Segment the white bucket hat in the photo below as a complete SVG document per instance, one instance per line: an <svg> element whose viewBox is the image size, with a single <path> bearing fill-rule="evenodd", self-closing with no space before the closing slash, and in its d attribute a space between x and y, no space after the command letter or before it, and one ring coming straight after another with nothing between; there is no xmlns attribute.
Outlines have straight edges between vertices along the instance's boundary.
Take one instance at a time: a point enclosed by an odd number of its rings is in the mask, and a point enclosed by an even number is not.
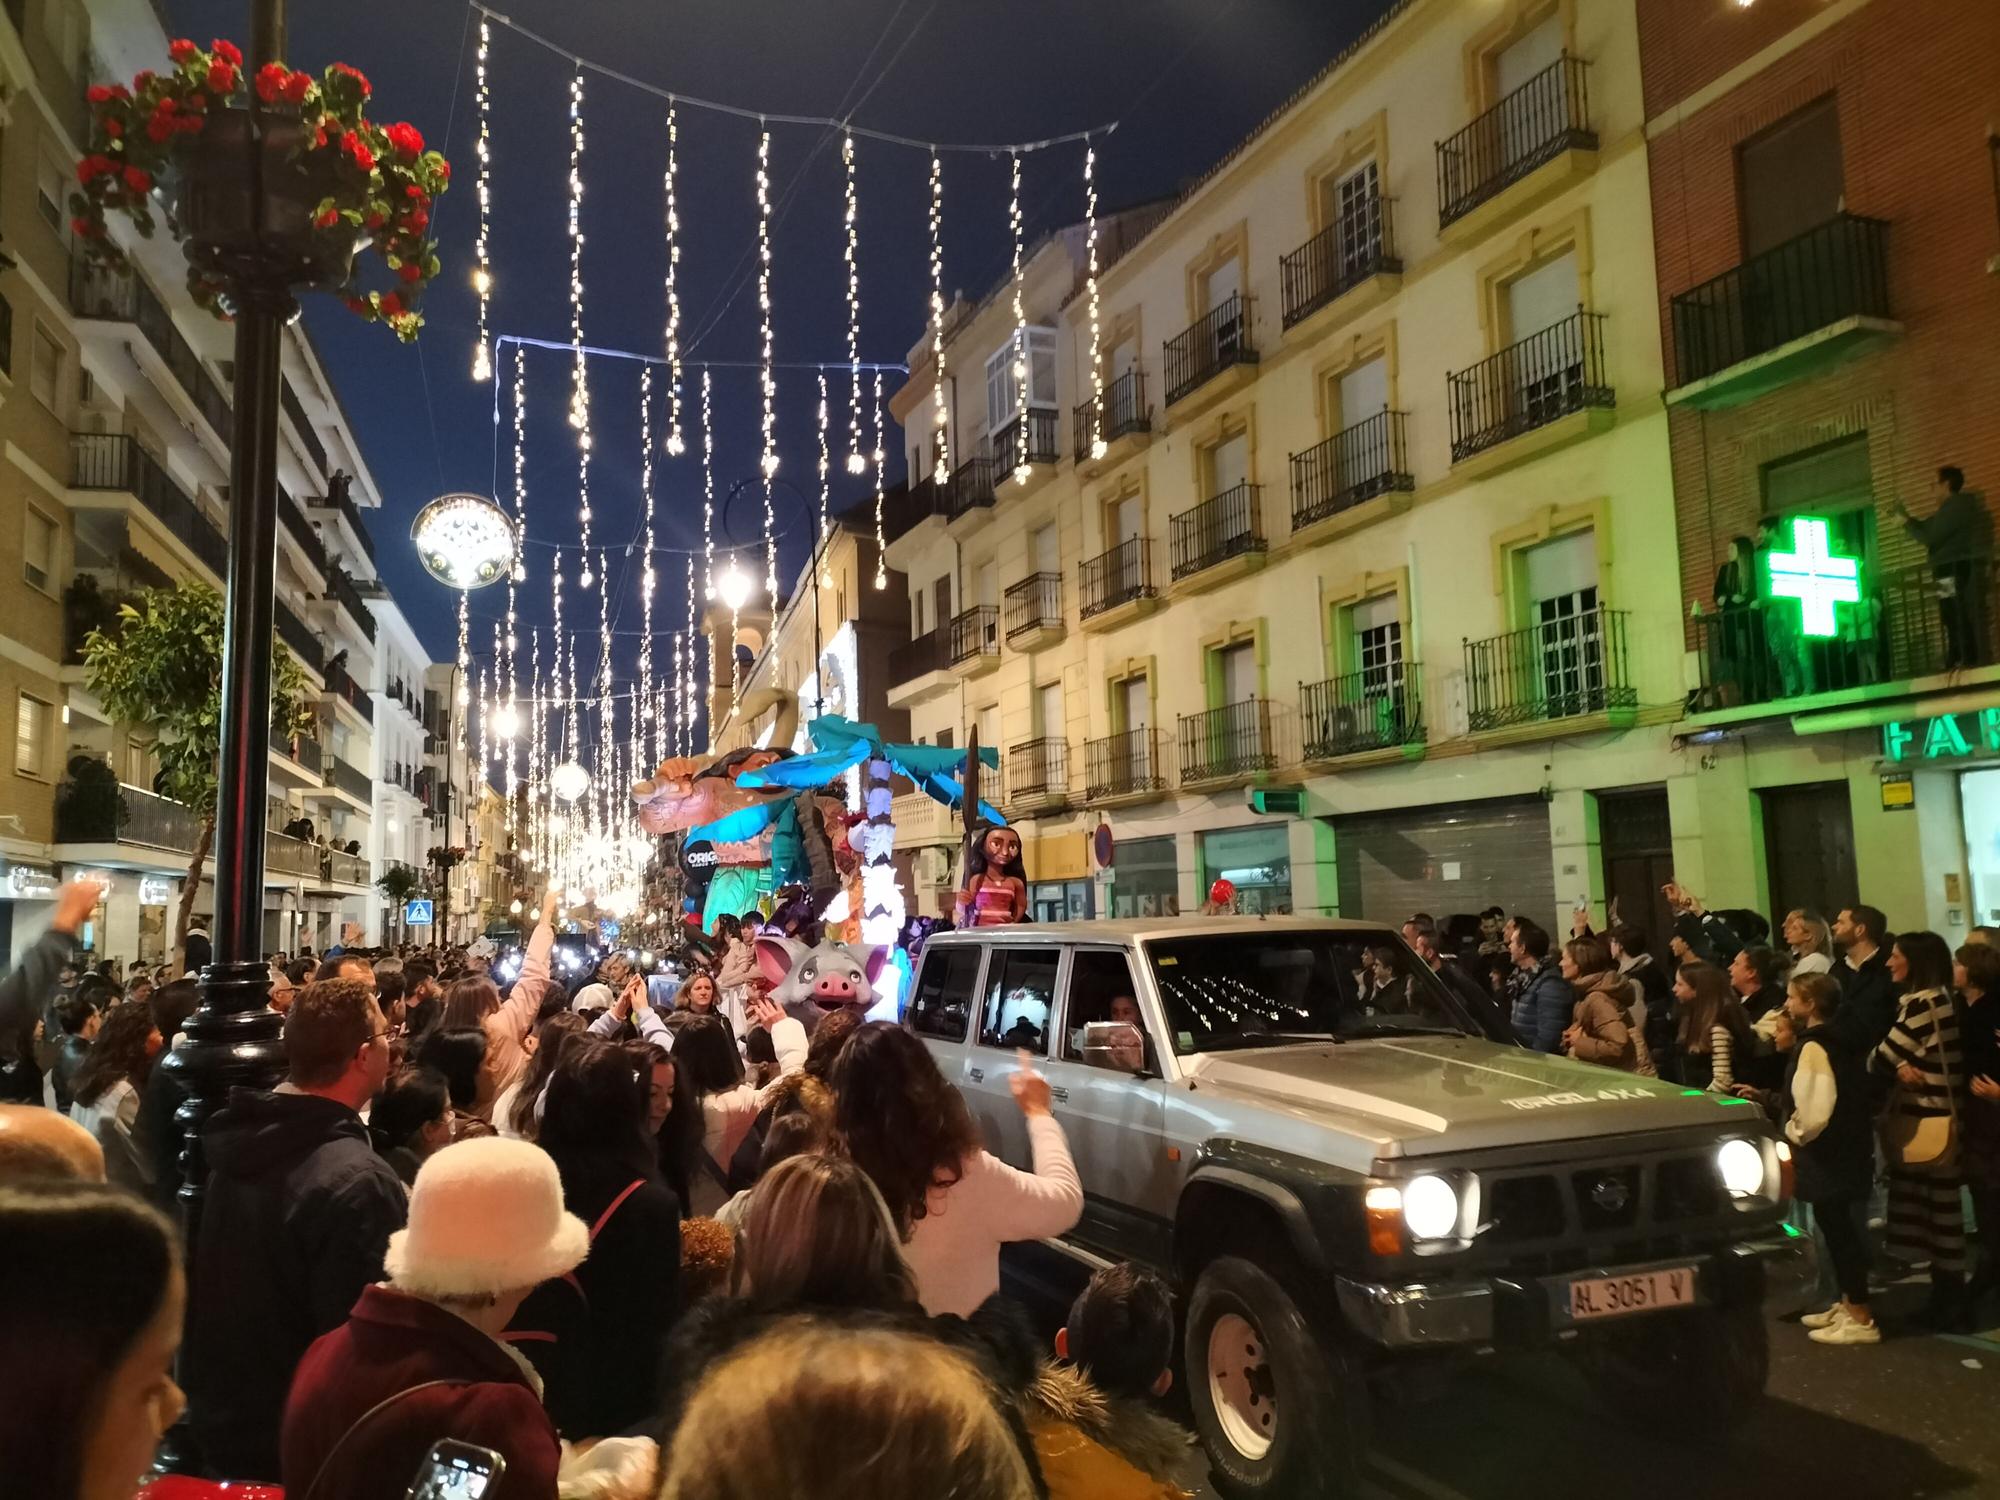
<svg viewBox="0 0 2000 1500"><path fill-rule="evenodd" d="M531 1143L495 1137L473 1139L445 1147L423 1162L410 1193L408 1227L390 1235L384 1265L396 1289L431 1297L475 1297L528 1288L573 1270L588 1254L589 1232L582 1220L565 1211L560 1178L551 1157Z"/></svg>

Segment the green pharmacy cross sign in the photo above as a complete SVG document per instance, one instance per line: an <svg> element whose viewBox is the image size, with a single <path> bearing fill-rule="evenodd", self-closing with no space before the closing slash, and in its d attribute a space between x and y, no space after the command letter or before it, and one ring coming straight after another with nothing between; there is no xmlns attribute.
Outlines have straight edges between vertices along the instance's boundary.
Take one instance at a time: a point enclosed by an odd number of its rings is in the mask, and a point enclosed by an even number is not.
<svg viewBox="0 0 2000 1500"><path fill-rule="evenodd" d="M1860 603L1859 560L1831 553L1827 521L1803 516L1791 519L1793 552L1769 552L1767 559L1769 596L1799 600L1803 635L1827 639L1838 634L1834 606L1838 603Z"/></svg>

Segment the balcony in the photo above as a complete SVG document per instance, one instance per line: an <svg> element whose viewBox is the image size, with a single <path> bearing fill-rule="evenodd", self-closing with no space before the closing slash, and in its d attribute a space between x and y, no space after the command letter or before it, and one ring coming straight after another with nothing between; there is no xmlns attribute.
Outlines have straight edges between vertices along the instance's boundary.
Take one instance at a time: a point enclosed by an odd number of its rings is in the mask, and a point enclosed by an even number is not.
<svg viewBox="0 0 2000 1500"><path fill-rule="evenodd" d="M323 672L324 647L320 637L285 603L277 601L274 608L274 632L307 670L316 673Z"/></svg>
<svg viewBox="0 0 2000 1500"><path fill-rule="evenodd" d="M80 254L73 254L70 263L70 301L73 312L82 320L133 323L227 450L233 444L233 415L227 394L174 324L165 305L142 276L129 266L117 270L96 264Z"/></svg>
<svg viewBox="0 0 2000 1500"><path fill-rule="evenodd" d="M328 561L323 541L314 530L297 501L280 485L279 492L279 514L284 530L299 546L317 571L324 575Z"/></svg>
<svg viewBox="0 0 2000 1500"><path fill-rule="evenodd" d="M220 586L227 573L227 541L159 462L126 434L71 434L72 489L86 491L116 491L132 495L172 537L186 547Z"/></svg>
<svg viewBox="0 0 2000 1500"><path fill-rule="evenodd" d="M376 554L374 542L364 523L359 508L354 504L345 481L337 484L330 482L327 495L310 497L309 504L312 508L332 510L344 518L366 556L373 562Z"/></svg>
<svg viewBox="0 0 2000 1500"><path fill-rule="evenodd" d="M949 652L953 627L948 623L889 650L888 660L888 688L886 699L890 707L904 708L958 688L958 678L953 674Z"/></svg>
<svg viewBox="0 0 2000 1500"><path fill-rule="evenodd" d="M1143 372L1136 367L1105 385L1101 399L1096 396L1074 408L1074 457L1079 466L1089 465L1091 473L1112 465L1147 443L1150 437L1150 410L1146 401ZM1101 455L1093 450L1100 441L1106 449Z"/></svg>
<svg viewBox="0 0 2000 1500"><path fill-rule="evenodd" d="M338 602L364 637L372 643L376 637L376 626L374 618L354 580L344 571L337 567L328 571L326 597Z"/></svg>
<svg viewBox="0 0 2000 1500"><path fill-rule="evenodd" d="M440 776L434 768L426 767L417 772L413 782L412 790L427 813L436 813L440 807Z"/></svg>
<svg viewBox="0 0 2000 1500"><path fill-rule="evenodd" d="M1232 294L1188 329L1164 345L1166 404L1173 407L1230 370L1241 374L1226 387L1231 390L1253 377L1259 356L1250 343L1249 302L1240 294Z"/></svg>
<svg viewBox="0 0 2000 1500"><path fill-rule="evenodd" d="M1060 641L1064 634L1060 572L1035 573L1010 586L1003 595L1003 621L1008 644L1018 650L1033 650Z"/></svg>
<svg viewBox="0 0 2000 1500"><path fill-rule="evenodd" d="M310 736L302 735L287 739L274 733L270 743L274 774L290 784L306 789L321 786L321 770L326 754L320 743Z"/></svg>
<svg viewBox="0 0 2000 1500"><path fill-rule="evenodd" d="M1064 804L1068 794L1068 768L1067 743L1065 739L1044 737L1013 746L1005 753L1006 796L1009 807L1017 811L1033 808L1044 810Z"/></svg>
<svg viewBox="0 0 2000 1500"><path fill-rule="evenodd" d="M1300 706L1304 759L1315 762L1396 750L1409 759L1420 758L1427 738L1421 703L1421 666L1397 662L1302 686Z"/></svg>
<svg viewBox="0 0 2000 1500"><path fill-rule="evenodd" d="M1346 428L1316 446L1290 457L1292 516L1291 523L1294 534L1350 512L1369 501L1390 494L1408 495L1415 489L1407 454L1405 413L1386 409Z"/></svg>
<svg viewBox="0 0 2000 1500"><path fill-rule="evenodd" d="M1186 512L1170 518L1171 579L1177 585L1194 580L1197 588L1213 587L1262 564L1267 549L1260 518L1261 486L1245 482L1238 484Z"/></svg>
<svg viewBox="0 0 2000 1500"><path fill-rule="evenodd" d="M1274 705L1268 700L1250 699L1179 718L1179 743L1181 782L1183 786L1245 778L1277 769L1278 759L1274 730Z"/></svg>
<svg viewBox="0 0 2000 1500"><path fill-rule="evenodd" d="M314 844L273 832L266 832L265 878L268 884L273 876L288 876L298 879L309 879L317 877L322 850Z"/></svg>
<svg viewBox="0 0 2000 1500"><path fill-rule="evenodd" d="M1355 299L1354 311L1381 298L1399 286L1403 266L1393 247L1392 202L1373 189L1363 201L1280 261L1283 329L1290 331L1340 299L1370 283L1376 281L1375 296Z"/></svg>
<svg viewBox="0 0 2000 1500"><path fill-rule="evenodd" d="M322 763L323 780L328 788L345 794L371 808L373 799L373 780L366 772L336 754L327 754Z"/></svg>
<svg viewBox="0 0 2000 1500"><path fill-rule="evenodd" d="M1491 453L1495 455L1478 467L1485 473L1534 456L1608 425L1615 402L1605 354L1604 315L1580 311L1447 378L1451 421L1451 456L1455 466ZM1544 439L1503 454L1493 453L1503 445L1541 429Z"/></svg>
<svg viewBox="0 0 2000 1500"><path fill-rule="evenodd" d="M327 663L324 670L327 697L343 702L351 708L366 722L373 725L373 704L369 693L352 677L342 660L337 658Z"/></svg>
<svg viewBox="0 0 2000 1500"><path fill-rule="evenodd" d="M1867 690L2000 662L1995 646L1996 567L1990 554L1959 564L1950 595L1942 597L1933 565L1927 563L1896 570L1863 570L1865 606L1835 605L1836 635L1826 639L1805 637L1798 631L1798 608L1787 598L1703 613L1692 620L1700 684L1689 705L1692 711L1706 713L1834 695L1875 696Z"/></svg>
<svg viewBox="0 0 2000 1500"><path fill-rule="evenodd" d="M1901 331L1890 316L1887 267L1888 222L1844 213L1670 300L1677 384L1666 400L1704 410L1731 407L1823 369Z"/></svg>
<svg viewBox="0 0 2000 1500"><path fill-rule="evenodd" d="M372 883L370 859L366 856L319 846L316 850L318 857L317 879L322 884L367 887Z"/></svg>
<svg viewBox="0 0 2000 1500"><path fill-rule="evenodd" d="M1157 599L1158 590L1153 571L1149 537L1132 538L1080 564L1080 615L1087 628L1110 628L1150 609Z"/></svg>
<svg viewBox="0 0 2000 1500"><path fill-rule="evenodd" d="M1164 794L1168 785L1158 732L1148 726L1085 742L1085 801L1092 804L1155 799Z"/></svg>
<svg viewBox="0 0 2000 1500"><path fill-rule="evenodd" d="M952 668L964 677L981 676L998 665L1000 657L998 624L999 612L997 606L983 605L962 611L952 619L949 626L949 658Z"/></svg>
<svg viewBox="0 0 2000 1500"><path fill-rule="evenodd" d="M317 477L322 480L329 478L332 472L327 453L310 419L289 380L281 377L280 396L281 408L291 422L303 448L315 467Z"/></svg>
<svg viewBox="0 0 2000 1500"><path fill-rule="evenodd" d="M1049 476L1058 460L1057 443L1058 414L1055 410L1031 408L1000 429L991 440L991 454L996 466L996 478L1001 484L1011 480L1024 487L1031 487L1037 480Z"/></svg>
<svg viewBox="0 0 2000 1500"><path fill-rule="evenodd" d="M1440 232L1457 225L1462 236L1477 233L1511 207L1524 208L1594 162L1598 139L1589 122L1588 63L1566 53L1435 148ZM1502 204L1503 193L1539 174L1538 190L1528 189ZM1474 214L1491 203L1492 213Z"/></svg>
<svg viewBox="0 0 2000 1500"><path fill-rule="evenodd" d="M947 522L954 525L971 518L968 530L975 529L989 519L995 502L997 466L995 459L981 456L966 460L954 470L947 485L945 495Z"/></svg>
<svg viewBox="0 0 2000 1500"><path fill-rule="evenodd" d="M179 856L182 865L193 852L202 826L200 817L186 805L135 787L120 784L115 799L96 796L58 797L55 812L55 844L115 844L155 850Z"/></svg>
<svg viewBox="0 0 2000 1500"><path fill-rule="evenodd" d="M1628 722L1638 700L1630 675L1627 642L1628 613L1599 606L1487 639L1464 642L1468 727L1474 733L1606 713Z"/></svg>

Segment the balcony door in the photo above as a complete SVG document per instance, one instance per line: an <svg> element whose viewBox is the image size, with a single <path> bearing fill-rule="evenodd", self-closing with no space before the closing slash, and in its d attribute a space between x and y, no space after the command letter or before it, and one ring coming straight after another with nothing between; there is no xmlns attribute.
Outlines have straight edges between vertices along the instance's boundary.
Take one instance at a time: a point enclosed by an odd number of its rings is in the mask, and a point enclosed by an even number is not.
<svg viewBox="0 0 2000 1500"><path fill-rule="evenodd" d="M1239 432L1206 451L1206 465L1208 482L1206 498L1212 499L1228 493L1248 480L1248 432Z"/></svg>
<svg viewBox="0 0 2000 1500"><path fill-rule="evenodd" d="M1234 359L1243 336L1242 263L1238 256L1232 255L1208 272L1205 281L1206 312L1216 318L1211 325L1207 347L1199 355L1207 360L1210 367L1219 366ZM1235 310L1233 316L1223 317L1219 311L1233 303Z"/></svg>
<svg viewBox="0 0 2000 1500"><path fill-rule="evenodd" d="M1321 224L1335 229L1329 272L1334 286L1350 286L1367 275L1381 251L1382 233L1378 165L1373 159L1340 176L1329 176L1320 183Z"/></svg>
<svg viewBox="0 0 2000 1500"><path fill-rule="evenodd" d="M1400 597L1392 592L1364 600L1352 607L1350 619L1355 664L1358 670L1361 721L1353 727L1362 738L1381 744L1401 744L1405 710L1405 668Z"/></svg>
<svg viewBox="0 0 2000 1500"><path fill-rule="evenodd" d="M1559 61L1563 54L1564 42L1560 13L1554 13L1491 57L1492 102L1497 103L1511 97ZM1547 94L1537 102L1525 97L1499 112L1497 119L1498 168L1504 170L1530 158L1567 116L1549 107Z"/></svg>
<svg viewBox="0 0 2000 1500"><path fill-rule="evenodd" d="M1844 207L1843 156L1836 96L1827 94L1746 141L1738 148L1737 163L1743 258L1750 260L1834 218Z"/></svg>
<svg viewBox="0 0 2000 1500"><path fill-rule="evenodd" d="M1114 553L1105 582L1107 600L1116 602L1135 597L1144 585L1142 548L1139 544L1142 533L1143 511L1141 496L1125 495L1107 509L1107 520L1111 531L1110 548Z"/></svg>
<svg viewBox="0 0 2000 1500"><path fill-rule="evenodd" d="M1536 266L1505 285L1505 309L1512 354L1502 374L1512 412L1520 430L1538 426L1576 408L1584 378L1581 338L1566 337L1559 326L1579 313L1580 284L1574 251L1569 251Z"/></svg>
<svg viewBox="0 0 2000 1500"><path fill-rule="evenodd" d="M1129 790L1145 785L1157 774L1153 766L1151 723L1152 706L1149 680L1145 675L1123 678L1113 688L1114 741L1111 771L1112 785Z"/></svg>
<svg viewBox="0 0 2000 1500"><path fill-rule="evenodd" d="M1338 485L1343 494L1365 495L1372 492L1373 486L1391 467L1386 446L1387 423L1379 424L1383 432L1380 441L1364 441L1354 428L1383 412L1388 406L1386 358L1378 356L1346 370L1338 378L1335 395L1337 430L1348 435L1338 446Z"/></svg>
<svg viewBox="0 0 2000 1500"><path fill-rule="evenodd" d="M1033 571L1042 575L1059 575L1061 570L1059 532L1054 523L1037 528L1033 534L1032 545Z"/></svg>
<svg viewBox="0 0 2000 1500"><path fill-rule="evenodd" d="M1529 550L1523 559L1530 620L1530 648L1526 663L1534 678L1527 686L1535 701L1545 706L1545 717L1564 717L1595 711L1605 703L1604 654L1594 533L1586 531L1556 539Z"/></svg>

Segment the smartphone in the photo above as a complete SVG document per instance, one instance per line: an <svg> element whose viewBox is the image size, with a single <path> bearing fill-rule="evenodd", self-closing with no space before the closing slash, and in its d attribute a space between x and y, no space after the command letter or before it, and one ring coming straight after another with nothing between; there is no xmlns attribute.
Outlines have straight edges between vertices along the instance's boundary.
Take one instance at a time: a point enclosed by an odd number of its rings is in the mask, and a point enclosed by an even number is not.
<svg viewBox="0 0 2000 1500"><path fill-rule="evenodd" d="M491 1449L452 1440L441 1440L430 1449L406 1493L407 1500L482 1500L505 1473L505 1461L501 1454Z"/></svg>

